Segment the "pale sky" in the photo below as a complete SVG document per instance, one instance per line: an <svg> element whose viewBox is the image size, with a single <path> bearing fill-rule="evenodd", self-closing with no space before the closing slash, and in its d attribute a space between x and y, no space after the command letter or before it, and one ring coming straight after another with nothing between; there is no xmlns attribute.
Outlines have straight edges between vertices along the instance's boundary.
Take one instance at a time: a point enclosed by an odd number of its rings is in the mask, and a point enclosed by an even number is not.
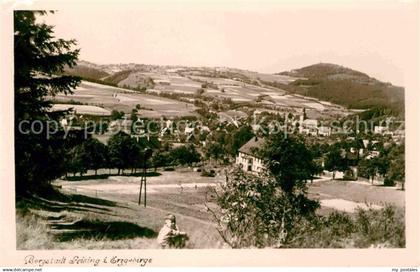
<svg viewBox="0 0 420 272"><path fill-rule="evenodd" d="M63 7L56 14L46 16L44 20L50 24L54 24L57 37L76 39L81 49L80 59L102 64L117 63L141 63L146 64L204 66L225 66L272 73L301 67L321 62L328 62L343 65L366 73L381 80L404 86L404 71L410 58L415 57L407 52L416 52L419 45L416 39L418 29L417 4L411 1L382 3L381 1L361 2L340 1L341 4L328 4L324 1L316 4L307 2L266 2L260 3L253 1L242 2L237 1L231 2L154 2L128 2L114 6L99 3L84 5L76 9L74 5Z"/></svg>

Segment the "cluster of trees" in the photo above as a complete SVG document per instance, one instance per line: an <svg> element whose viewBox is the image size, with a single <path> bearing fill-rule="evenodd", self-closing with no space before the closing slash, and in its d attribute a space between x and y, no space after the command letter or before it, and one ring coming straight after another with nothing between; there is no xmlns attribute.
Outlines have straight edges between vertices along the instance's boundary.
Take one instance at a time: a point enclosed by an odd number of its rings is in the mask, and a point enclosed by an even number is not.
<svg viewBox="0 0 420 272"><path fill-rule="evenodd" d="M210 136L206 137L207 143L204 149L205 159L212 159L218 162L222 162L227 161L229 157L235 157L240 147L250 140L254 135L252 128L248 125L243 125L237 128L233 126L231 126L225 129L214 130Z"/></svg>
<svg viewBox="0 0 420 272"><path fill-rule="evenodd" d="M204 88L200 88L196 90L196 94L199 98L202 94L204 94L205 91Z"/></svg>
<svg viewBox="0 0 420 272"><path fill-rule="evenodd" d="M211 122L217 120L218 116L216 113L210 111L207 107L205 103L201 103L197 101L197 102L194 103L195 106L201 106L203 107L199 108L196 110L195 111L206 120Z"/></svg>
<svg viewBox="0 0 420 272"><path fill-rule="evenodd" d="M332 171L333 173L333 179L335 179L336 171L340 171L343 172L347 171L352 164L354 164L352 160L347 156L349 150L344 149L341 144L342 143L338 143L334 144L329 147L325 158L324 165L325 170Z"/></svg>
<svg viewBox="0 0 420 272"><path fill-rule="evenodd" d="M397 145L398 144L393 144L389 146L382 148L378 156L370 158L364 158L360 160L358 165L359 175L368 179L373 179L379 175L383 177L384 181L384 185L390 186L394 186L396 181L401 182L404 190L405 176L405 144Z"/></svg>
<svg viewBox="0 0 420 272"><path fill-rule="evenodd" d="M211 82L204 82L203 84L202 82L201 88L206 89L217 89L215 90L219 89L217 84L215 84ZM203 82L196 79L195 81L196 81Z"/></svg>
<svg viewBox="0 0 420 272"><path fill-rule="evenodd" d="M364 111L357 114L358 115L360 120L364 120L369 121L374 120L375 124L379 124L379 121L381 121L386 117L393 116L397 116L402 119L404 119L404 105L402 105L397 103L393 103L387 106L378 106L378 105L371 107L367 110Z"/></svg>
<svg viewBox="0 0 420 272"><path fill-rule="evenodd" d="M74 174L79 173L82 175L89 169L95 170L95 174L97 174L97 169L106 167L109 165L108 161L109 157L108 155L108 151L105 145L95 139L88 139L82 143L71 148L66 152L65 160L66 168L66 173L69 172Z"/></svg>
<svg viewBox="0 0 420 272"><path fill-rule="evenodd" d="M197 81L197 78L193 78L188 75L192 74L195 76L208 77L215 78L219 78L234 79L246 82L251 81L251 79L244 74L242 73L231 71L201 70L196 70L192 68L187 69L189 70L178 71L178 73L182 76L188 77L189 79Z"/></svg>
<svg viewBox="0 0 420 272"><path fill-rule="evenodd" d="M201 156L193 144L184 145L172 149L168 144L160 148L158 143L141 138L138 140L123 132L119 133L110 137L107 146L96 139L90 138L67 150L65 156L65 166L66 172L76 175L78 172L81 176L89 170L94 170L97 175L97 170L103 168L118 169L118 174L124 174L125 170L130 169L132 173L136 173L137 169L145 167L152 167L156 168L161 167L180 165L191 165L201 161Z"/></svg>
<svg viewBox="0 0 420 272"><path fill-rule="evenodd" d="M149 142L142 140L137 141L136 139L123 132L120 132L112 136L109 141L107 146L96 139L90 138L71 148L67 152L65 158L66 172L83 175L88 170L95 170L95 175L98 169L105 168L114 168L118 169L118 174L123 173L125 169L131 169L132 172L136 172L136 168L142 168L150 156L150 151L152 147Z"/></svg>
<svg viewBox="0 0 420 272"><path fill-rule="evenodd" d="M124 111L119 111L114 109L114 110L111 111L111 117L110 115L111 120L115 120L122 119L125 115Z"/></svg>
<svg viewBox="0 0 420 272"><path fill-rule="evenodd" d="M201 156L199 152L198 152L193 144L185 145L171 149L167 147L159 152L154 153L152 157L152 163L154 168L161 167L179 165L187 165L191 166L192 164L197 163L201 161Z"/></svg>
<svg viewBox="0 0 420 272"><path fill-rule="evenodd" d="M71 75L74 76L79 76L85 79L88 79L88 81L94 81L101 82L101 78L103 78L109 76L109 74L101 70L86 66L82 65L76 65L76 66L69 68L65 69L65 74Z"/></svg>
<svg viewBox="0 0 420 272"><path fill-rule="evenodd" d="M136 75L136 86L134 86L127 84L123 84L122 87L126 89L129 89L141 92L145 92L148 88L154 88L155 84L152 78L148 77L144 77L138 78ZM121 79L120 81L122 81Z"/></svg>

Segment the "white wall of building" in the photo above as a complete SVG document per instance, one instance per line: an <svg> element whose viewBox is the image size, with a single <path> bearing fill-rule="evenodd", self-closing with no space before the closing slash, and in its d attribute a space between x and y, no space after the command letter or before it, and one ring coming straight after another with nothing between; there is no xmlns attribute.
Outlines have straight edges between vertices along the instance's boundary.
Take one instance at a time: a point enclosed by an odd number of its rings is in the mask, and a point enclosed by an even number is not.
<svg viewBox="0 0 420 272"><path fill-rule="evenodd" d="M236 164L241 166L243 171L246 172L251 172L260 173L264 169L264 165L262 160L253 156L240 152L239 153L236 158Z"/></svg>

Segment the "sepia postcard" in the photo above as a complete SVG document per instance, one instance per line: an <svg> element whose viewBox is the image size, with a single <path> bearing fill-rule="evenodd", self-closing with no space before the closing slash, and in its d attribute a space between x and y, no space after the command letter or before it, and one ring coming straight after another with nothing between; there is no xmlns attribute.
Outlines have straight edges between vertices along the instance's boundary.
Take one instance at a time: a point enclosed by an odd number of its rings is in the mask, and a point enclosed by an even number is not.
<svg viewBox="0 0 420 272"><path fill-rule="evenodd" d="M1 9L1 105L0 266L5 268L26 267L40 268L57 267L247 266L384 266L411 271L420 265L419 158L419 1L105 1L3 1Z"/></svg>

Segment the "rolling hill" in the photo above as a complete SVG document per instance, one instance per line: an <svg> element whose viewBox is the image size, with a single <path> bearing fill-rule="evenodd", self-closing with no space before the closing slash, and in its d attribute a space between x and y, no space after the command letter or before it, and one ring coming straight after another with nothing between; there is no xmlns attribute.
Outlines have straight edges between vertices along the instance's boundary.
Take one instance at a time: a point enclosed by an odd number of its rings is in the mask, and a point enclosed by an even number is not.
<svg viewBox="0 0 420 272"><path fill-rule="evenodd" d="M284 86L287 91L324 100L351 108L356 109L364 109L381 108L388 109L388 112L395 115L403 115L404 109L404 88L385 83L371 77L366 74L338 65L326 63L317 64L286 72L278 73L284 75L300 78Z"/></svg>
<svg viewBox="0 0 420 272"><path fill-rule="evenodd" d="M280 105L289 100L279 96L288 94L307 97L339 105L351 109L359 109L372 110L396 116L404 116L404 88L380 81L364 73L335 64L323 63L316 64L301 68L274 74L262 73L233 68L221 67L200 67L166 66L138 64L121 64L99 65L81 60L77 66L66 70L66 73L79 76L86 80L118 87L129 88L133 90L142 90L193 95L203 84L209 86L205 94L221 98L229 98L245 101L254 101L256 97L263 96L271 92L281 100L273 102Z"/></svg>

